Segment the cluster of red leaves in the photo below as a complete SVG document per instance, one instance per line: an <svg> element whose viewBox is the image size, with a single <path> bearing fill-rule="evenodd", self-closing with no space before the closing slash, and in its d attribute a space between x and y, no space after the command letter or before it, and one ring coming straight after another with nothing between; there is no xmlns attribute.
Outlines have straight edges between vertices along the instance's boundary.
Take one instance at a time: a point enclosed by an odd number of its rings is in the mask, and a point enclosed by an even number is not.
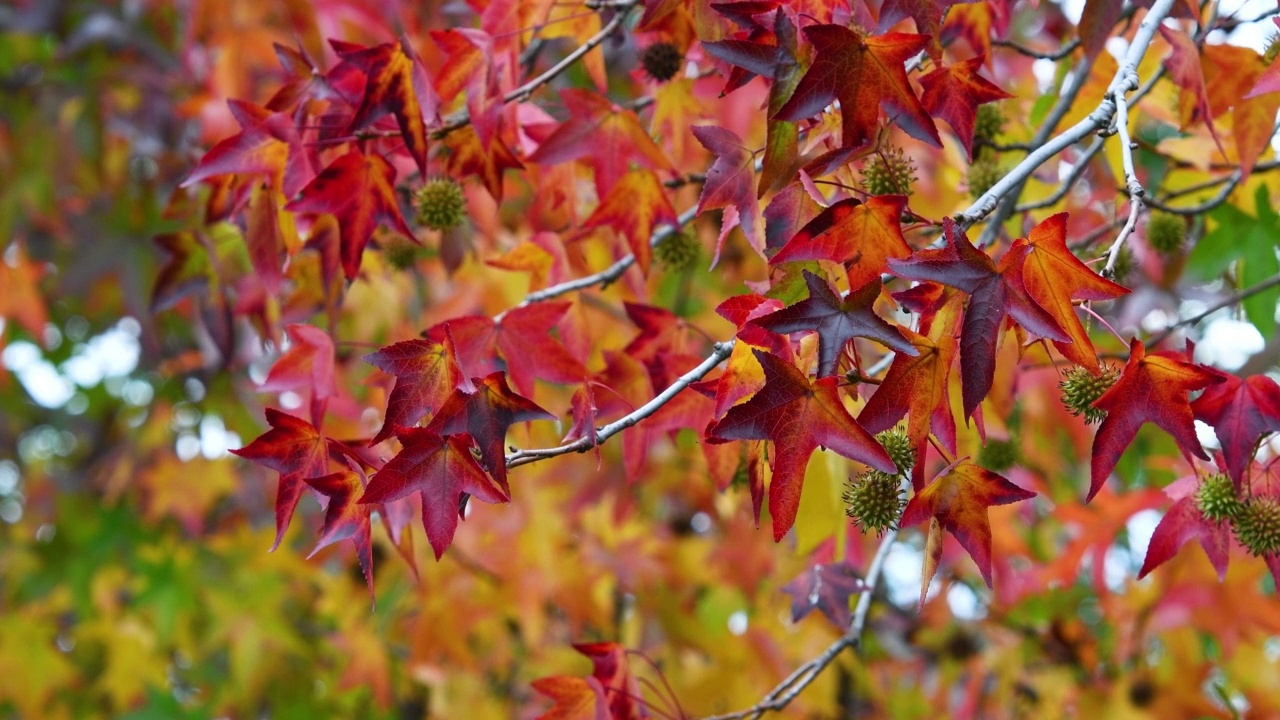
<svg viewBox="0 0 1280 720"><path fill-rule="evenodd" d="M718 308L737 328L736 345L722 373L681 392L624 438L625 467L634 476L643 460L648 433L692 427L703 431L707 456L744 457L757 520L766 494L776 541L796 522L806 467L814 450L824 448L884 473L898 470L873 435L903 421L918 456L903 525L929 522L930 577L946 530L969 552L989 586L992 580L990 507L1028 499L1035 494L957 454L956 423L948 388L958 369L963 419L983 431L982 404L992 390L1002 343L1050 343L1064 357L1097 375L1101 367L1076 305L1116 298L1129 291L1092 271L1067 248L1067 215L1053 215L1005 246L976 247L950 217L941 220L942 243L914 248L904 235L903 218L918 219L901 195L827 201L804 182L875 146L889 122L926 145L942 146L935 118L944 119L970 154L977 107L1008 95L980 74L982 55L946 64L936 34L949 2L890 2L881 9L878 35L827 22L807 22L777 1L714 4L712 8L739 29L702 48L725 65L727 94L759 75L769 81L768 131L758 180L751 150L735 132L716 126L694 127L693 136L714 155L696 211L724 211L715 257L735 227L768 263L771 280ZM406 39L365 48L333 41L338 63L325 71L300 52L278 47L289 81L264 107L232 102L240 132L214 146L187 180L214 185L219 218L247 207L249 256L263 285L274 288L297 249L283 239L276 213L296 213L308 243L323 258L325 288L333 288L338 267L352 281L379 224L416 242L397 199L397 161L407 158L424 178L433 160L428 135L438 130L449 147L447 167L456 177L475 176L496 200L505 170L579 162L592 169L598 204L579 228L610 227L644 276L650 271L650 242L656 227L679 223L660 176L674 168L634 113L587 89L561 91L568 120L516 123L491 63L493 32L483 29L433 34L451 60L433 80ZM237 453L278 471L277 544L306 486L327 505L318 547L350 538L371 586L370 517L376 508L397 542L419 495L423 526L437 559L449 547L470 497L494 504L510 499L505 437L512 424L556 417L529 399L537 380L576 386L567 441L597 445L598 417L625 414L673 383L690 363L683 321L667 310L629 302L625 312L641 332L623 348L605 350L598 370L552 335L570 304L530 301L500 315L459 317L366 356L366 361L396 378L381 429L370 439L336 440L319 429L334 388L334 344L313 326L290 327L291 349L279 359L261 390L307 392L312 420L268 409L269 430ZM1195 417L1215 426L1232 480L1244 484L1258 438L1280 430L1280 397L1266 378L1242 379L1196 364L1188 352L1150 349L1135 337L1121 378L1094 406L1107 413L1094 441L1089 499L1098 493L1144 422L1166 429L1186 455L1208 460L1193 431ZM635 694L617 647L581 646L597 667L592 677L543 679L536 687L557 701L553 717L639 717L643 710L616 706ZM1183 498L1158 530L1144 573L1195 536L1225 568L1223 529L1209 526ZM836 149L802 159L798 129L838 99L841 122ZM834 574L836 600L796 607L797 615L818 606L839 622L858 583ZM865 374L860 337L896 353L882 379ZM1227 108L1202 79L1192 103L1207 120ZM439 118L440 99L468 93L466 123ZM914 88L903 64L923 50L935 65ZM157 299L180 293L182 258L175 259L157 290ZM789 306L770 295L788 282L808 292ZM896 304L917 315L914 330L888 320ZM1190 74L1186 48L1173 41L1175 73ZM884 32L909 16L920 34ZM1267 86L1274 78L1257 70L1248 82ZM891 293L885 286L896 279L915 284ZM663 15L656 2L641 23ZM384 463L370 447L394 450Z"/></svg>

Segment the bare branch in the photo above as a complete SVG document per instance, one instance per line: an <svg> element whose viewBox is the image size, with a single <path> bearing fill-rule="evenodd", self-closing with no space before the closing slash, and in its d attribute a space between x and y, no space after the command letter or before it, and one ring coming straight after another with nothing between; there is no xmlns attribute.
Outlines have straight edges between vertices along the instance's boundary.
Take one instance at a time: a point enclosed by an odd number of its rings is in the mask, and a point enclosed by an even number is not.
<svg viewBox="0 0 1280 720"><path fill-rule="evenodd" d="M1077 161L1068 176L1059 186L1052 195L1042 199L1021 204L1014 207L1014 212L1020 213L1052 206L1062 200L1081 178L1094 158L1102 148L1104 143L1102 138L1098 138L1088 147Z"/></svg>
<svg viewBox="0 0 1280 720"><path fill-rule="evenodd" d="M1006 47L1024 55L1037 59L1043 59L1057 61L1069 55L1080 46L1080 38L1074 38L1061 46L1058 50L1045 52L1032 49L1014 41L995 38L991 40L991 44L995 46Z"/></svg>
<svg viewBox="0 0 1280 720"><path fill-rule="evenodd" d="M1107 253L1107 260L1102 274L1106 277L1113 277L1116 263L1125 243L1136 228L1137 221L1143 207L1143 198L1146 194L1145 189L1137 177L1133 156L1133 146L1128 127L1128 106L1126 93L1138 85L1136 72L1127 76L1124 82L1118 86L1111 92L1116 108L1116 127L1121 143L1122 162L1129 199L1129 214L1128 219Z"/></svg>
<svg viewBox="0 0 1280 720"><path fill-rule="evenodd" d="M1280 274L1266 280L1227 296L1202 312L1188 318L1182 319L1165 327L1162 331L1150 338L1146 344L1150 346L1155 346L1169 337L1173 332L1179 328L1196 324L1217 312L1226 308L1231 307L1251 297L1280 285Z"/></svg>

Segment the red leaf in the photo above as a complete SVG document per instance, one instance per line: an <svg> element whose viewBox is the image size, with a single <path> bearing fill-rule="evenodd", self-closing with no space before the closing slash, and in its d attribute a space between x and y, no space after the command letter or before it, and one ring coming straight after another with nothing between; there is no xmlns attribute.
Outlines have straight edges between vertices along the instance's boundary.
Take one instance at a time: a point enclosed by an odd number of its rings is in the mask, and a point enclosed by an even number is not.
<svg viewBox="0 0 1280 720"><path fill-rule="evenodd" d="M905 196L888 195L868 198L865 203L853 198L842 200L825 209L810 221L770 260L771 264L803 260L825 260L846 265L850 287L861 287L877 279L887 270L889 259L904 259L910 256L911 250L901 232L900 218L906 205Z"/></svg>
<svg viewBox="0 0 1280 720"><path fill-rule="evenodd" d="M695 126L690 129L698 141L717 158L708 171L697 208L698 215L708 210L734 207L737 215L736 219L748 241L759 253L764 251L761 216L755 187L753 154L733 132L716 126ZM717 265L724 238L731 227L731 214L726 212L712 265Z"/></svg>
<svg viewBox="0 0 1280 720"><path fill-rule="evenodd" d="M274 187L290 197L313 178L315 173L292 119L284 113L273 113L241 101L229 100L229 104L241 122L242 131L219 142L211 148L180 186L185 187L217 175L234 174L241 176L267 175Z"/></svg>
<svg viewBox="0 0 1280 720"><path fill-rule="evenodd" d="M392 502L416 492L421 494L423 524L428 540L438 561L451 543L456 530L464 496L473 496L487 503L501 503L509 501L509 495L490 478L472 455L470 440L466 435L442 436L428 428L400 428L396 434L404 448L374 475L359 501L363 504Z"/></svg>
<svg viewBox="0 0 1280 720"><path fill-rule="evenodd" d="M322 329L307 324L291 324L285 328L291 347L273 365L263 383L258 387L258 391L277 393L290 391L309 390L316 400L324 400L337 394L335 379L334 345L328 334Z"/></svg>
<svg viewBox="0 0 1280 720"><path fill-rule="evenodd" d="M310 422L278 410L266 408L266 418L271 428L245 447L231 450L233 454L256 462L280 473L275 505L277 535L272 550L278 546L289 524L306 479L324 475L328 472L329 442Z"/></svg>
<svg viewBox="0 0 1280 720"><path fill-rule="evenodd" d="M1007 255L1005 274L1013 283L1021 283L1027 293L1045 312L1051 316L1070 338L1070 343L1054 342L1065 357L1095 373L1099 372L1098 360L1088 334L1079 320L1073 300L1107 300L1127 294L1129 290L1097 274L1075 256L1066 246L1067 213L1059 213L1048 218L1033 228L1025 239L1016 239Z"/></svg>
<svg viewBox="0 0 1280 720"><path fill-rule="evenodd" d="M1190 406L1195 418L1212 426L1221 445L1227 472L1238 487L1243 483L1246 469L1253 460L1259 437L1272 432L1280 432L1280 385L1266 375L1254 375L1244 379L1227 373L1223 381L1207 389Z"/></svg>
<svg viewBox="0 0 1280 720"><path fill-rule="evenodd" d="M395 115L405 144L414 159L422 176L427 177L427 136L424 115L435 117L438 101L427 80L425 71L405 37L398 42L357 49L335 45L334 49L344 61L362 70L367 76L360 105L343 132L350 134L371 124L387 114Z"/></svg>
<svg viewBox="0 0 1280 720"><path fill-rule="evenodd" d="M574 649L589 658L593 665L592 678L596 680L604 687L608 713L607 717L611 720L640 720L648 716L639 692L639 686L629 669L625 648L617 643L611 642L599 642L595 643L573 643Z"/></svg>
<svg viewBox="0 0 1280 720"><path fill-rule="evenodd" d="M899 33L863 38L853 30L839 25L815 25L804 28L804 35L814 47L816 54L812 65L800 81L790 100L772 116L779 120L802 120L816 115L838 98L843 120L843 146L858 147L872 141L876 137L879 112L883 106L890 121L918 140L940 147L941 143L934 123L920 103L906 76L904 63L929 44L927 36Z"/></svg>
<svg viewBox="0 0 1280 720"><path fill-rule="evenodd" d="M845 298L839 297L823 279L805 269L804 276L809 292L808 299L754 320L755 324L775 332L788 333L808 330L818 332L819 352L818 378L836 375L840 357L847 344L857 337L869 338L907 355L918 355L914 346L906 340L898 328L881 319L874 311L873 307L883 287L878 279L852 292Z"/></svg>
<svg viewBox="0 0 1280 720"><path fill-rule="evenodd" d="M1172 51L1169 57L1165 59L1164 65L1174 83L1192 96L1195 110L1194 120L1199 120L1205 123L1219 150L1225 158L1226 154L1214 125L1212 110L1210 106L1198 46L1186 33L1161 25L1159 29L1162 38L1171 45Z"/></svg>
<svg viewBox="0 0 1280 720"><path fill-rule="evenodd" d="M959 289L970 296L964 315L960 341L961 355L962 394L965 416L969 418L993 385L996 351L1006 317L1010 316L1030 332L1054 340L1066 342L1070 340L1050 315L1030 298L1018 283L1007 282L990 257L972 245L965 234L957 229L950 218L943 218L943 231L948 240L946 248L917 251L909 260L889 260L890 269L904 279L937 282Z"/></svg>
<svg viewBox="0 0 1280 720"><path fill-rule="evenodd" d="M306 480L307 484L329 499L320 537L309 558L313 556L326 546L349 538L356 549L357 557L372 598L374 593L371 529L371 518L372 506L357 503L357 498L364 492L365 484L360 474L348 470Z"/></svg>
<svg viewBox="0 0 1280 720"><path fill-rule="evenodd" d="M931 432L953 453L956 447L956 426L949 400L948 380L956 348L956 341L947 333L935 341L906 329L902 334L911 341L918 351L915 355L897 354L881 383L859 415L858 420L869 432L876 433L892 428L904 415L908 415L907 432L913 446L920 447Z"/></svg>
<svg viewBox="0 0 1280 720"><path fill-rule="evenodd" d="M1009 504L1034 497L1035 493L1016 486L1003 477L964 459L951 467L912 497L904 511L900 524L904 527L918 524L931 517L936 518L941 526L955 537L975 561L988 587L992 587L991 566L991 531L988 515L988 507Z"/></svg>
<svg viewBox="0 0 1280 720"><path fill-rule="evenodd" d="M1217 572L1220 581L1224 580L1228 565L1230 541L1229 522L1211 522L1204 517L1194 497L1194 486L1183 489L1186 494L1181 496L1164 515L1152 535L1138 579L1143 578L1153 570L1176 555L1182 546L1193 539L1198 541ZM1165 490L1173 495L1174 486L1187 484L1179 481Z"/></svg>
<svg viewBox="0 0 1280 720"><path fill-rule="evenodd" d="M466 376L488 375L501 367L494 360L494 352L500 352L506 361L506 368L517 390L532 395L535 378L558 383L577 384L590 374L551 332L571 305L567 302L540 302L510 309L497 323L487 317L474 316L452 319L447 324L455 342L460 367ZM437 340L443 336L443 323L428 330L427 336Z"/></svg>
<svg viewBox="0 0 1280 720"><path fill-rule="evenodd" d="M549 710L538 716L536 720L610 720L607 711L604 690L594 678L585 678L566 676L555 676L534 680L531 684L535 690L553 700L554 704Z"/></svg>
<svg viewBox="0 0 1280 720"><path fill-rule="evenodd" d="M329 213L335 216L339 225L342 263L347 279L354 279L359 269L363 251L378 224L383 224L416 242L413 231L405 224L394 188L395 170L384 157L376 153L367 154L354 150L337 159L316 176L285 209L300 212Z"/></svg>
<svg viewBox="0 0 1280 720"><path fill-rule="evenodd" d="M1185 352L1167 351L1147 355L1145 346L1136 338L1131 341L1131 354L1119 380L1094 403L1094 407L1108 411L1094 439L1091 466L1091 483L1087 500L1091 500L1105 483L1123 453L1144 423L1152 422L1170 434L1184 453L1209 460L1196 436L1192 410L1188 402L1188 393L1225 381L1227 376L1217 371L1190 363Z"/></svg>
<svg viewBox="0 0 1280 720"><path fill-rule="evenodd" d="M864 583L847 564L815 564L784 586L781 591L792 597L791 614L792 622L797 622L816 609L820 610L841 632L847 630L851 623L851 614L849 606L849 598L862 592L865 588Z"/></svg>
<svg viewBox="0 0 1280 720"><path fill-rule="evenodd" d="M1014 97L979 74L984 61L982 55L967 60L939 67L919 79L923 89L921 101L924 108L933 115L947 121L971 158L975 121L978 107L983 104Z"/></svg>
<svg viewBox="0 0 1280 720"><path fill-rule="evenodd" d="M772 457L773 477L769 491L769 503L775 540L780 541L794 523L799 504L805 469L812 452L821 446L885 472L896 472L896 468L884 449L848 414L838 394L836 377L825 377L812 383L793 364L757 348L754 352L764 371L765 386L744 403L732 407L722 419L707 429L708 437L718 440L744 440L767 439L773 441L774 453Z"/></svg>
<svg viewBox="0 0 1280 720"><path fill-rule="evenodd" d="M911 0L886 0L881 8L878 27L881 32L886 31L902 20L909 17L914 21L917 33L928 36L932 39L928 47L929 55L935 59L941 58L941 46L937 41L942 20L951 5L975 1L973 0Z"/></svg>
<svg viewBox="0 0 1280 720"><path fill-rule="evenodd" d="M570 119L560 125L526 161L534 163L555 164L586 157L594 169L598 197L606 197L610 189L628 172L632 161L651 170L670 169L672 164L640 124L634 112L623 109L596 93L579 89L568 89L561 92L561 98L569 112Z"/></svg>
<svg viewBox="0 0 1280 720"><path fill-rule="evenodd" d="M1078 32L1086 58L1093 59L1102 51L1116 24L1123 14L1123 3L1117 3L1112 0L1086 0L1078 27Z"/></svg>
<svg viewBox="0 0 1280 720"><path fill-rule="evenodd" d="M650 239L655 227L661 224L677 226L677 214L667 198L661 182L653 172L642 169L629 172L613 186L597 207L581 226L585 229L607 225L624 236L638 266L647 278L651 259Z"/></svg>
<svg viewBox="0 0 1280 720"><path fill-rule="evenodd" d="M495 372L483 378L474 378L475 392L455 390L428 425L428 429L444 434L468 433L479 447L484 464L497 480L504 493L509 493L506 478L504 443L508 428L515 423L542 419L553 420L557 418L526 398L512 392L506 383L504 372Z"/></svg>
<svg viewBox="0 0 1280 720"><path fill-rule="evenodd" d="M397 380L388 400L385 420L382 428L371 441L371 446L393 435L395 426L414 426L425 414L436 412L464 379L456 360L457 353L447 332L440 342L428 339L413 339L386 346L364 357L365 361L385 372L396 376Z"/></svg>

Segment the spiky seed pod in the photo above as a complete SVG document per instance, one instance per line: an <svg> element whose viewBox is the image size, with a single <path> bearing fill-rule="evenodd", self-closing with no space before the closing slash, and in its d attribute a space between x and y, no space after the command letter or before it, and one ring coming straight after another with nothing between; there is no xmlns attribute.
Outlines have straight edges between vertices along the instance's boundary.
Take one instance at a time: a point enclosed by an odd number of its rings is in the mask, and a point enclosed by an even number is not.
<svg viewBox="0 0 1280 720"><path fill-rule="evenodd" d="M988 103L979 106L975 119L974 130L975 141L980 140L995 141L1003 131L1006 119L998 104Z"/></svg>
<svg viewBox="0 0 1280 720"><path fill-rule="evenodd" d="M1101 421L1107 415L1103 410L1093 407L1093 403L1099 398L1119 379L1120 369L1113 364L1104 362L1101 366L1101 374L1096 376L1084 368L1077 366L1068 370L1063 381L1059 384L1062 391L1062 404L1074 415L1083 415L1086 423L1093 424Z"/></svg>
<svg viewBox="0 0 1280 720"><path fill-rule="evenodd" d="M1125 278L1133 272L1136 266L1134 256L1130 245L1126 244L1121 249L1116 259L1110 278L1117 282L1123 283Z"/></svg>
<svg viewBox="0 0 1280 720"><path fill-rule="evenodd" d="M1252 555L1259 556L1273 554L1280 550L1280 501L1273 497L1265 496L1261 497L1255 496L1244 502L1238 515L1234 520L1235 535L1241 543Z"/></svg>
<svg viewBox="0 0 1280 720"><path fill-rule="evenodd" d="M1017 444L1010 440L993 440L988 441L979 451L978 464L993 472L1004 472L1016 464L1021 456Z"/></svg>
<svg viewBox="0 0 1280 720"><path fill-rule="evenodd" d="M425 248L415 243L399 238L395 238L387 241L383 246L383 253L386 260L390 265L398 270L404 270L412 267L425 252Z"/></svg>
<svg viewBox="0 0 1280 720"><path fill-rule="evenodd" d="M683 63L683 56L677 47L670 43L664 42L657 42L646 47L640 56L641 65L647 74L656 82L665 82L674 77L681 68Z"/></svg>
<svg viewBox="0 0 1280 720"><path fill-rule="evenodd" d="M1202 480L1195 495L1195 501L1202 515L1207 519L1213 522L1220 522L1224 520L1233 520L1242 512L1243 504L1238 497L1235 486L1231 479L1225 474L1214 474L1206 477Z"/></svg>
<svg viewBox="0 0 1280 720"><path fill-rule="evenodd" d="M1146 232L1147 240L1151 247L1164 256L1170 256L1182 249L1185 240L1187 228L1186 222L1180 217L1171 213L1160 211L1153 211L1149 217Z"/></svg>
<svg viewBox="0 0 1280 720"><path fill-rule="evenodd" d="M671 270L679 270L687 268L696 262L701 248L698 239L687 228L667 235L654 246L654 254L664 267Z"/></svg>
<svg viewBox="0 0 1280 720"><path fill-rule="evenodd" d="M884 195L909 195L913 193L913 184L916 179L915 173L916 167L913 161L907 157L901 148L887 147L871 157L862 169L862 185L868 194L875 196Z"/></svg>
<svg viewBox="0 0 1280 720"><path fill-rule="evenodd" d="M891 528L895 527L905 505L905 500L897 477L877 471L870 471L850 481L842 497L846 503L846 514L857 522L864 533L869 530L879 533Z"/></svg>
<svg viewBox="0 0 1280 720"><path fill-rule="evenodd" d="M1269 37L1263 55L1263 61L1268 66L1274 63L1277 56L1280 55L1280 33L1272 33Z"/></svg>
<svg viewBox="0 0 1280 720"><path fill-rule="evenodd" d="M887 452L895 464L900 474L906 474L914 465L916 458L916 452L906 432L898 427L877 434L875 438Z"/></svg>
<svg viewBox="0 0 1280 720"><path fill-rule="evenodd" d="M1003 177L1004 172L997 158L992 154L980 153L978 158L973 161L968 172L967 185L970 196L975 199L979 198Z"/></svg>
<svg viewBox="0 0 1280 720"><path fill-rule="evenodd" d="M429 180L420 187L415 194L414 203L419 224L434 230L448 230L460 225L466 217L466 200L460 185L451 178L437 177Z"/></svg>

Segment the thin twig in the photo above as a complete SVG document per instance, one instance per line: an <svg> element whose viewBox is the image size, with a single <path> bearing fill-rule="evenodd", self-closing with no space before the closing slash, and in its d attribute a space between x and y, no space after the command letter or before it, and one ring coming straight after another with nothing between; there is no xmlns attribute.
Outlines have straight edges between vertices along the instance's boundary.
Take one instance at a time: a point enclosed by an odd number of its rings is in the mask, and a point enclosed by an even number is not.
<svg viewBox="0 0 1280 720"><path fill-rule="evenodd" d="M1018 205L1014 209L1015 214L1052 206L1061 201L1080 179L1094 158L1102 148L1104 142L1102 138L1098 138L1087 148L1076 162L1068 176L1050 196L1036 201L1032 201Z"/></svg>
<svg viewBox="0 0 1280 720"><path fill-rule="evenodd" d="M1136 72L1126 75L1125 80L1116 86L1110 93L1115 103L1115 117L1117 133L1121 142L1121 155L1129 201L1129 212L1128 219L1107 253L1107 260L1102 274L1106 277L1113 277L1116 263L1125 243L1136 228L1137 221L1143 207L1143 198L1146 194L1145 189L1137 177L1133 156L1132 142L1128 128L1128 105L1126 93L1138 86L1137 76Z"/></svg>
<svg viewBox="0 0 1280 720"><path fill-rule="evenodd" d="M1057 61L1069 55L1080 46L1080 38L1075 38L1061 46L1058 50L1046 52L1038 51L1020 44L1015 41L995 38L990 41L993 46L1007 47L1031 58Z"/></svg>
<svg viewBox="0 0 1280 720"><path fill-rule="evenodd" d="M896 541L898 530L889 530L883 537L866 571L864 586L847 631L816 657L801 665L754 706L738 712L708 717L703 720L741 720L748 717L757 720L769 712L782 711L847 648L858 649L866 625L872 600L890 550Z"/></svg>
<svg viewBox="0 0 1280 720"><path fill-rule="evenodd" d="M733 339L715 345L710 355L700 364L680 377L650 401L623 417L596 430L594 441L588 436L571 442L548 448L515 451L506 455L506 465L510 468L565 454L587 451L622 431L635 425L642 420L652 415L690 385L702 379L729 356L734 345Z"/></svg>
<svg viewBox="0 0 1280 720"><path fill-rule="evenodd" d="M1234 293L1211 306L1202 312L1188 318L1182 319L1167 326L1160 332L1149 339L1146 344L1151 347L1157 345L1169 337L1173 332L1179 328L1196 324L1217 312L1241 302L1251 297L1280 285L1280 274L1259 283Z"/></svg>

